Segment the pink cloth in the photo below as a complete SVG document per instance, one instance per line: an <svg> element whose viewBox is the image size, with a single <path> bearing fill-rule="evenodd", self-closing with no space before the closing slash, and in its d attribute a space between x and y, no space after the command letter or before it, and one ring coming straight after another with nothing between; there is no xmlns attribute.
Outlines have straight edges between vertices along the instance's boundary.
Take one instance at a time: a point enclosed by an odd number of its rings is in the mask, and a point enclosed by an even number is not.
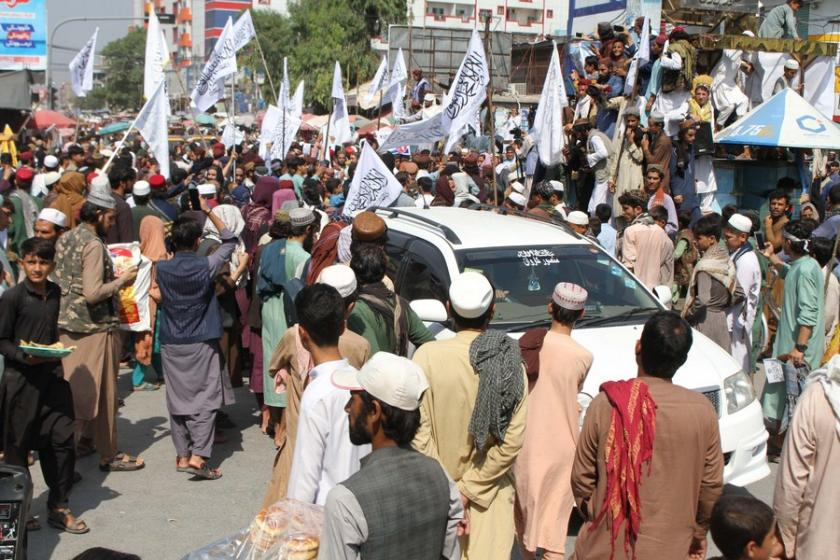
<svg viewBox="0 0 840 560"><path fill-rule="evenodd" d="M279 189L272 194L272 215L282 208L283 203L290 201L297 201L297 199L294 188L294 182L287 180L279 180Z"/></svg>

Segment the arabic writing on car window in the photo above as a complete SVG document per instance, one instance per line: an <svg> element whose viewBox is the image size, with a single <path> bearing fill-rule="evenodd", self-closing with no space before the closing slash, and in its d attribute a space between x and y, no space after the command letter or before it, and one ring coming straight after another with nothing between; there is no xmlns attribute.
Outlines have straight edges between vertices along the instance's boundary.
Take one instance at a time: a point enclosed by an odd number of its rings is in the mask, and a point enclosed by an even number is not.
<svg viewBox="0 0 840 560"><path fill-rule="evenodd" d="M528 249L517 251L517 257L521 260L523 265L532 267L541 266L550 266L548 265L559 263L559 259L557 259L553 251L548 249Z"/></svg>

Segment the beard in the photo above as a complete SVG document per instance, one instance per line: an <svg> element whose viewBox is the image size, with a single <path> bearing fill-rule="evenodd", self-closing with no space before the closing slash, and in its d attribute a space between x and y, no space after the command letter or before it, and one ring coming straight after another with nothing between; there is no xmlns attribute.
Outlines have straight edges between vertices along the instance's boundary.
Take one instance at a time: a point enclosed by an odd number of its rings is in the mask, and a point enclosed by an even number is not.
<svg viewBox="0 0 840 560"><path fill-rule="evenodd" d="M351 443L355 445L363 445L371 442L372 439L365 426L364 421L365 415L361 414L354 418L350 417L349 428L349 435Z"/></svg>

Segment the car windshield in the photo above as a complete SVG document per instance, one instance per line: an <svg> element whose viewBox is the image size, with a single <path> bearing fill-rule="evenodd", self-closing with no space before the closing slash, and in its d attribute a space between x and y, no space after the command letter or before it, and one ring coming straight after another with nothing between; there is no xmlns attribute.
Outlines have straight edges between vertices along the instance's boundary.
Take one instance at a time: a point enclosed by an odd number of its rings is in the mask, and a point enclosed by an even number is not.
<svg viewBox="0 0 840 560"><path fill-rule="evenodd" d="M635 278L599 249L589 245L547 245L524 248L519 247L464 250L456 253L460 270L465 271L479 271L489 278L496 290L496 308L493 324L495 328L514 330L549 321L546 305L555 285L560 282L571 282L582 286L589 292L584 317L579 326L629 321L638 322L661 307Z"/></svg>

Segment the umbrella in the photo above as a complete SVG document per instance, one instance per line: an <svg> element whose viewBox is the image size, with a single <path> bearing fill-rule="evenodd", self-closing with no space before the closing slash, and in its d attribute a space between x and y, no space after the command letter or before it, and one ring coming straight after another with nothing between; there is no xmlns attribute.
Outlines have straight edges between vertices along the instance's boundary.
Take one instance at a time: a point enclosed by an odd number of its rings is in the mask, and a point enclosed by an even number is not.
<svg viewBox="0 0 840 560"><path fill-rule="evenodd" d="M715 135L715 143L798 148L816 148L834 150L840 148L840 127L790 88L785 88L722 131Z"/></svg>
<svg viewBox="0 0 840 560"><path fill-rule="evenodd" d="M104 136L108 135L113 134L127 130L131 125L131 123L127 121L122 121L124 122L119 122L110 124L99 129L96 133L100 136Z"/></svg>
<svg viewBox="0 0 840 560"><path fill-rule="evenodd" d="M38 110L33 113L32 120L35 128L44 129L52 125L59 127L72 127L76 125L75 121L70 119L60 112L49 110Z"/></svg>

